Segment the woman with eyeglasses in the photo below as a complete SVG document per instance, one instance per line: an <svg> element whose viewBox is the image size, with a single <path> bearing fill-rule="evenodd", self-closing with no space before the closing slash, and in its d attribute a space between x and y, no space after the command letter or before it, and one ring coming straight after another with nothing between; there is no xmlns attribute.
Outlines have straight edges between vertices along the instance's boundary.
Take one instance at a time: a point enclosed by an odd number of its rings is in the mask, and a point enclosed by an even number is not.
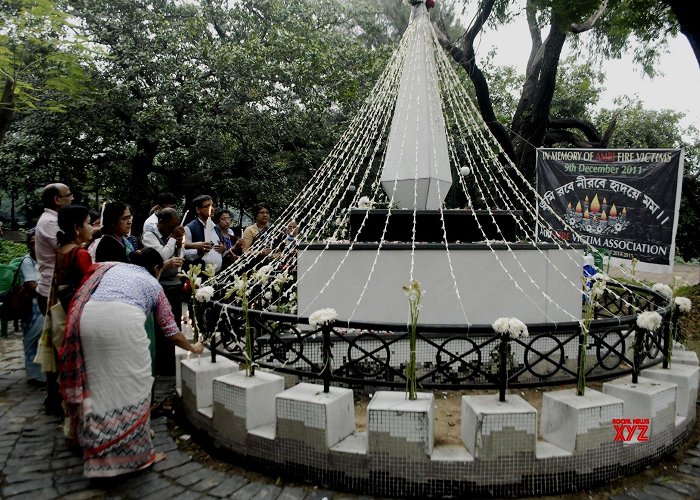
<svg viewBox="0 0 700 500"><path fill-rule="evenodd" d="M129 205L118 201L109 203L105 206L102 224L102 231L103 235L95 251L95 262L102 262L114 261L128 263L130 255L136 250L135 246L129 237L133 219Z"/></svg>
<svg viewBox="0 0 700 500"><path fill-rule="evenodd" d="M222 254L223 262L222 269L226 268L239 258L242 252L242 240L236 237L233 231L230 227L232 219L232 215L229 210L223 209L216 212L212 218L215 225L215 231L224 247Z"/></svg>

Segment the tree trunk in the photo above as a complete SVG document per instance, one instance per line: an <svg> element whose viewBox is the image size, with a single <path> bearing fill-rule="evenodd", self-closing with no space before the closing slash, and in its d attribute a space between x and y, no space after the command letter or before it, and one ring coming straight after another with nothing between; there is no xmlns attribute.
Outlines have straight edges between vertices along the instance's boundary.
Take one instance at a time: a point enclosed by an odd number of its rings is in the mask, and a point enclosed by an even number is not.
<svg viewBox="0 0 700 500"><path fill-rule="evenodd" d="M687 38L694 53L699 66L700 66L700 25L696 13L697 3L687 0L661 0L671 8L679 23L682 32Z"/></svg>
<svg viewBox="0 0 700 500"><path fill-rule="evenodd" d="M11 123L14 114L15 98L14 92L15 88L15 82L11 77L6 77L5 80L2 96L0 103L0 145L2 143Z"/></svg>
<svg viewBox="0 0 700 500"><path fill-rule="evenodd" d="M158 143L142 139L137 140L138 147L138 151L131 161L131 173L128 187L124 185L124 202L131 205L133 218L132 231L134 235L139 236L143 227L143 223L148 216L152 205L151 202L153 195L148 177L148 174L153 171L153 161L158 151Z"/></svg>
<svg viewBox="0 0 700 500"><path fill-rule="evenodd" d="M533 180L535 171L535 150L542 145L548 127L550 110L555 88L558 65L562 49L567 35L556 23L552 23L549 35L532 57L526 76L522 94L511 125L513 148L515 152L517 163L525 177Z"/></svg>

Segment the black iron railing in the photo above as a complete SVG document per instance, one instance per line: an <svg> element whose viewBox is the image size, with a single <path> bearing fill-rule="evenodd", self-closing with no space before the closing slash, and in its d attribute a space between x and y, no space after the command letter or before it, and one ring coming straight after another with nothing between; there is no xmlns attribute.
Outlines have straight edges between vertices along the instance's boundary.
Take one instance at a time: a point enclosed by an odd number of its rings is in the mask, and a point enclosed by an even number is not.
<svg viewBox="0 0 700 500"><path fill-rule="evenodd" d="M576 383L580 364L581 324L573 322L528 325L529 337L505 338L494 332L490 325L417 325L417 383L424 389L497 389L503 394L506 387L518 388ZM322 381L326 389L331 383L351 386L404 387L406 382L405 370L409 342L407 325L354 322L339 322L320 328L312 328L305 317L251 310L247 313L254 332L253 358L257 366L300 377L305 380ZM668 330L672 317L666 300L650 290L632 286L618 287L610 285L596 307L596 318L592 322L585 351L586 381L601 380L631 373L635 381L641 370L668 360ZM245 325L242 308L214 300L205 307L202 316L203 330L211 336L212 359L218 354L244 363ZM662 327L653 332L640 329L636 324L637 312L655 310L662 316Z"/></svg>

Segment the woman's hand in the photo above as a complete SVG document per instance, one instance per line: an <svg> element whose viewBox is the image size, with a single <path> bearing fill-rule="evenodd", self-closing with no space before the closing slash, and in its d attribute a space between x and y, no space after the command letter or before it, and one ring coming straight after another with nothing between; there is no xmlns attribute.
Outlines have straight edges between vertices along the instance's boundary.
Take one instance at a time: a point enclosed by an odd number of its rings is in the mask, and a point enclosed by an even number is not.
<svg viewBox="0 0 700 500"><path fill-rule="evenodd" d="M204 347L202 343L200 342L198 342L192 345L191 344L192 350L190 351L196 354L201 354L203 351Z"/></svg>

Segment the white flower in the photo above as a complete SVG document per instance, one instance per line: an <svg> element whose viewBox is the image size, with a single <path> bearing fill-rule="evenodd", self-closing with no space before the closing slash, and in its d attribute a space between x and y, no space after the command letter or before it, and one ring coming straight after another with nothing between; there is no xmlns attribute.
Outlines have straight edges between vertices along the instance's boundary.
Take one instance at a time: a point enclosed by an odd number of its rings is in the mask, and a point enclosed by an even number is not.
<svg viewBox="0 0 700 500"><path fill-rule="evenodd" d="M201 285L202 281L203 280L199 277L196 277L195 280L195 286L198 287Z"/></svg>
<svg viewBox="0 0 700 500"><path fill-rule="evenodd" d="M315 311L309 317L309 324L313 327L319 327L330 324L335 321L337 317L337 313L335 309L329 308L326 308Z"/></svg>
<svg viewBox="0 0 700 500"><path fill-rule="evenodd" d="M265 291L264 298L267 300L271 300L272 298L272 293L271 291L267 291L266 293Z"/></svg>
<svg viewBox="0 0 700 500"><path fill-rule="evenodd" d="M596 273L596 274L592 276L592 279L598 281L607 282L611 279L610 278L607 274L603 273Z"/></svg>
<svg viewBox="0 0 700 500"><path fill-rule="evenodd" d="M685 313L690 311L692 307L692 303L691 300L685 297L676 297L675 300L675 304L678 309L681 313Z"/></svg>
<svg viewBox="0 0 700 500"><path fill-rule="evenodd" d="M373 201L372 201L366 196L362 196L358 201L358 208L363 209L371 209L373 206Z"/></svg>
<svg viewBox="0 0 700 500"><path fill-rule="evenodd" d="M291 314L295 314L297 309L297 306L295 305L291 307L290 308L290 312Z"/></svg>
<svg viewBox="0 0 700 500"><path fill-rule="evenodd" d="M278 274L275 278L272 283L273 288L279 293L285 284L291 280L287 270L282 273Z"/></svg>
<svg viewBox="0 0 700 500"><path fill-rule="evenodd" d="M510 326L509 322L509 318L498 318L492 325L492 327L496 333L503 334L508 333Z"/></svg>
<svg viewBox="0 0 700 500"><path fill-rule="evenodd" d="M215 291L213 286L207 286L199 288L195 291L195 298L198 302L202 302L209 301L213 295Z"/></svg>
<svg viewBox="0 0 700 500"><path fill-rule="evenodd" d="M651 290L663 296L668 299L671 299L673 296L673 292L670 286L662 283L656 283L652 286Z"/></svg>
<svg viewBox="0 0 700 500"><path fill-rule="evenodd" d="M592 284L590 292L590 298L595 301L597 298L602 297L606 288L606 282L602 280L596 281Z"/></svg>
<svg viewBox="0 0 700 500"><path fill-rule="evenodd" d="M411 282L402 286L403 291L410 301L414 303L419 304L421 300L425 294L425 290L422 290L420 282L416 280L412 280Z"/></svg>
<svg viewBox="0 0 700 500"><path fill-rule="evenodd" d="M207 262L206 268L204 272L206 276L213 277L216 273L216 265L212 262L208 263Z"/></svg>
<svg viewBox="0 0 700 500"><path fill-rule="evenodd" d="M517 318L507 318L503 317L497 319L492 325L492 327L496 333L503 334L508 334L511 338L526 337L530 335L525 324Z"/></svg>
<svg viewBox="0 0 700 500"><path fill-rule="evenodd" d="M513 338L522 337L526 337L530 335L526 326L523 322L516 318L510 318L509 320L510 336Z"/></svg>
<svg viewBox="0 0 700 500"><path fill-rule="evenodd" d="M659 313L655 311L646 311L639 314L636 321L638 327L647 330L651 332L656 331L661 325L662 319Z"/></svg>
<svg viewBox="0 0 700 500"><path fill-rule="evenodd" d="M266 284L271 276L272 270L272 265L266 265L253 272L252 279L261 283L262 284Z"/></svg>

